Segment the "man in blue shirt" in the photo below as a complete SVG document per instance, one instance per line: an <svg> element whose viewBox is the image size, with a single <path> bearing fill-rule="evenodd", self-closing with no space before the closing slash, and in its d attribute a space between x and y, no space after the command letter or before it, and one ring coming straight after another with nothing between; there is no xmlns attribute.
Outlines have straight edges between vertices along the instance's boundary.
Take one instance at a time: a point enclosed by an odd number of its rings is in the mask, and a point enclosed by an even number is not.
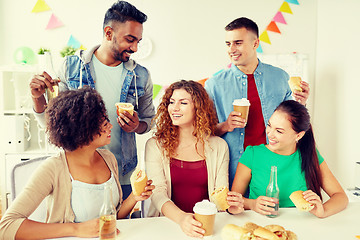
<svg viewBox="0 0 360 240"><path fill-rule="evenodd" d="M151 120L155 115L155 110L152 99L153 93L152 82L148 70L130 58L131 54L137 51L139 42L142 38L143 24L147 19L146 15L127 2L123 1L117 1L106 12L103 25L103 39L101 44L85 51L80 51L75 55L66 57L56 77L59 77L59 91L71 90L80 88L84 85L88 85L97 90L103 98L111 122L113 126L111 143L105 146L114 154L118 162L119 170L119 178L123 192L123 200L131 193L130 177L137 164L137 153L135 137L135 133L141 134L149 131L151 127ZM44 126L44 112L46 105L44 94L46 87L52 91L57 80L44 71L41 75L35 75L31 81L30 87L34 105L35 116ZM126 112L117 117L115 102L127 102L133 104L135 111L133 115Z"/></svg>
<svg viewBox="0 0 360 240"><path fill-rule="evenodd" d="M216 130L216 134L223 137L229 145L230 154L229 173L229 183L231 187L235 174L238 162L247 145L253 145L266 144L267 141L265 131L266 124L276 107L283 101L294 98L305 105L309 94L309 86L306 82L302 81L300 86L303 91L291 92L288 82L289 76L285 71L279 68L263 63L258 59L256 50L259 45L258 25L250 19L242 17L234 20L225 27L227 51L232 63L230 68L222 71L205 82L205 87L208 93L213 100L215 105L218 117L219 123ZM232 103L234 99L240 99L247 98L250 102L249 117L247 123L240 113L233 111Z"/></svg>

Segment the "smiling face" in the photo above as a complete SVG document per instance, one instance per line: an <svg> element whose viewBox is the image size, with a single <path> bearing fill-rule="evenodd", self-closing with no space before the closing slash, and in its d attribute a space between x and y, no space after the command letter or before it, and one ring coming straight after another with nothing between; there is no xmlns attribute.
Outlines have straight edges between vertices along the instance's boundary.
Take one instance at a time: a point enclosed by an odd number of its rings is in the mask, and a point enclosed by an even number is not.
<svg viewBox="0 0 360 240"><path fill-rule="evenodd" d="M173 125L181 127L193 127L193 124L195 119L195 115L194 104L191 95L184 89L175 89L170 99L170 102L168 106L168 112L172 121Z"/></svg>
<svg viewBox="0 0 360 240"><path fill-rule="evenodd" d="M266 128L266 133L270 142L267 146L269 150L278 154L283 155L289 155L293 154L296 150L296 145L297 141L301 139L305 132L303 131L299 133L295 132L292 127L292 123L290 122L287 114L281 111L277 110L273 114L270 119Z"/></svg>
<svg viewBox="0 0 360 240"><path fill-rule="evenodd" d="M230 31L226 31L225 41L227 48L227 52L231 60L231 62L241 70L248 67L250 65L257 65L257 57L256 50L259 44L259 40L254 32L249 31L245 28L235 29Z"/></svg>
<svg viewBox="0 0 360 240"><path fill-rule="evenodd" d="M101 147L106 145L110 143L111 141L111 130L113 126L108 120L105 120L101 126L100 135L95 135L93 139L93 144L97 145L97 147Z"/></svg>
<svg viewBox="0 0 360 240"><path fill-rule="evenodd" d="M126 21L125 23L121 23L117 22L111 23L112 27L109 26L105 27L105 34L111 34L110 41L110 47L114 60L123 62L127 62L129 59L131 54L137 51L139 42L142 38L143 26L141 23L134 21Z"/></svg>

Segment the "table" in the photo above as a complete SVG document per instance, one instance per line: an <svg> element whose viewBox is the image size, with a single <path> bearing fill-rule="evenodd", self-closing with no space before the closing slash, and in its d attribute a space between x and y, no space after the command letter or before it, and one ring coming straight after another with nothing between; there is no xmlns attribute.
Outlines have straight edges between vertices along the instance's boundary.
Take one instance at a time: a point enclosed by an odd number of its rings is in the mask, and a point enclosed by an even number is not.
<svg viewBox="0 0 360 240"><path fill-rule="evenodd" d="M351 202L345 210L327 218L321 219L307 212L301 212L294 208L280 208L278 217L274 218L269 218L252 211L247 211L238 215L230 215L224 212L216 214L214 234L210 239L217 240L221 240L221 230L227 224L235 224L241 226L250 221L262 226L270 224L278 224L283 226L286 230L290 230L296 233L299 240L317 240L321 239L356 240L356 235L360 235L360 202ZM179 226L170 220L164 217L156 218L128 219L117 221L117 227L121 232L117 239L126 240L144 240L142 239L171 240L195 239L189 237L184 234ZM61 238L62 240L66 239L73 240L80 238Z"/></svg>

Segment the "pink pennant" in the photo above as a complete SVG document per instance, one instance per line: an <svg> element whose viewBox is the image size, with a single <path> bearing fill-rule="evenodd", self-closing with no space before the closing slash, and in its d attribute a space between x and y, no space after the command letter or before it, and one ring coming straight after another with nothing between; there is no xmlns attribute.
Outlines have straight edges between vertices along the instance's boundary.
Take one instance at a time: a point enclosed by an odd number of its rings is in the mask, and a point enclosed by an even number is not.
<svg viewBox="0 0 360 240"><path fill-rule="evenodd" d="M273 20L276 22L284 24L287 24L281 12L279 10L274 17Z"/></svg>
<svg viewBox="0 0 360 240"><path fill-rule="evenodd" d="M51 29L57 28L63 26L63 23L53 14L52 14L50 19L46 28L46 30Z"/></svg>

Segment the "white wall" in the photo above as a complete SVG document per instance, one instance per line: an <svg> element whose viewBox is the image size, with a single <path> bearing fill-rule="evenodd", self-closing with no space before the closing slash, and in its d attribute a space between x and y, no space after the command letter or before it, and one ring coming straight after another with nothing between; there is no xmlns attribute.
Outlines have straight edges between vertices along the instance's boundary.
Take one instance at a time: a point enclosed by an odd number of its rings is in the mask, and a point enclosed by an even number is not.
<svg viewBox="0 0 360 240"><path fill-rule="evenodd" d="M268 54L297 52L308 54L311 91L311 107L319 148L335 174L347 188L353 185L353 168L356 157L355 153L356 133L360 133L355 127L355 101L354 95L360 84L355 71L358 53L356 43L359 38L359 31L355 23L359 22L359 14L355 12L360 6L360 2L356 0L337 1L333 0L299 0L300 5L290 4L293 14L283 13L288 25L278 24L282 34L269 33L271 44L262 43L263 51ZM153 50L150 56L139 62L150 69L154 83L166 85L179 79L191 79L198 80L210 76L230 63L225 52L224 35L224 26L237 17L246 16L257 22L261 33L277 12L284 0L221 0L187 0L179 1L157 0L131 0L133 4L148 15L148 20L144 25L144 35L152 40ZM37 0L18 1L2 0L0 4L0 52L0 64L13 64L12 55L16 48L23 45L31 47L36 51L40 47L48 47L56 54L65 46L71 34L88 48L102 40L102 22L105 11L115 1L111 0L94 1L90 0L45 0L53 11L40 13L30 13ZM52 12L64 23L64 27L52 30L44 30Z"/></svg>
<svg viewBox="0 0 360 240"><path fill-rule="evenodd" d="M354 187L355 166L355 162L360 160L357 149L359 142L360 131L357 122L360 117L358 91L360 88L360 79L358 71L360 62L359 60L360 52L358 44L357 44L360 39L360 32L358 24L360 21L360 15L358 11L360 8L360 1L356 0L346 0L342 1L330 0L318 0L318 9L317 45L316 58L316 79L314 109L314 126L320 150L324 156L333 172L345 187Z"/></svg>

